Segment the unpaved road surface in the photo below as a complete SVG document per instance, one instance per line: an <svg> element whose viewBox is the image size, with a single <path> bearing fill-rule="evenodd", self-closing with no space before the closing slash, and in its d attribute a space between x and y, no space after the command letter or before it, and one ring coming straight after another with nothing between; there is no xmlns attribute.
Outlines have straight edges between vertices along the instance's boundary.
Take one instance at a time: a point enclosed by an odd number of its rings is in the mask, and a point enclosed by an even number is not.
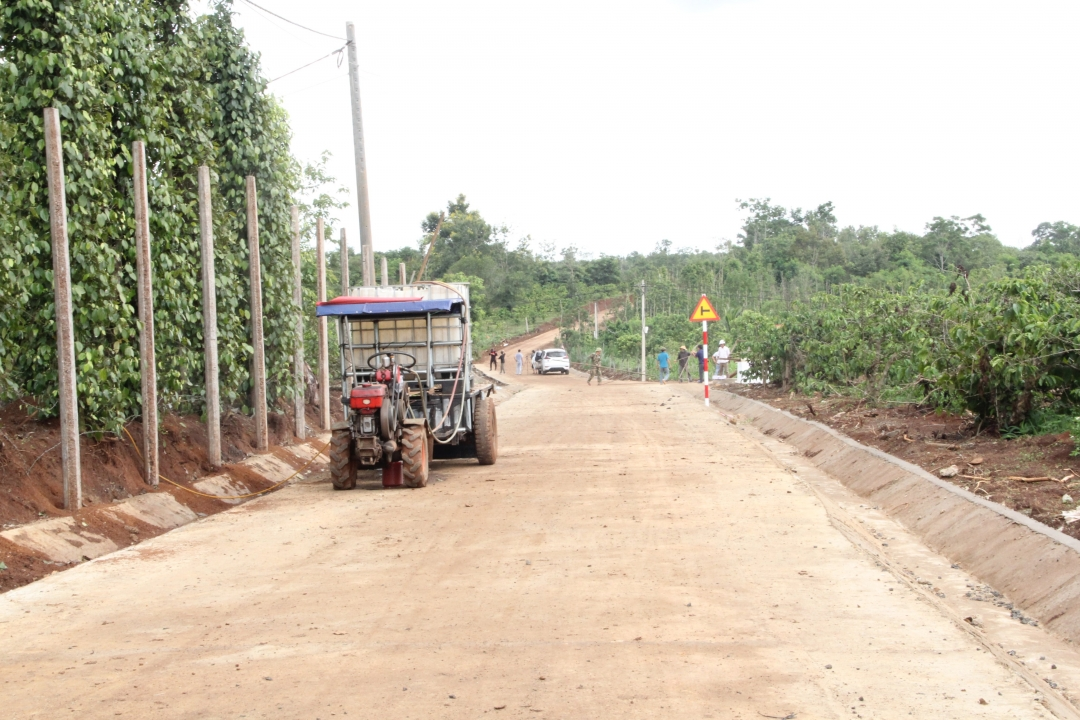
<svg viewBox="0 0 1080 720"><path fill-rule="evenodd" d="M434 484L423 490L383 490L374 476L355 491L335 492L323 476L0 596L0 688L4 718L498 718L1053 718L1038 688L921 592L900 580L838 527L821 488L791 472L773 452L701 404L698 387L613 383L590 387L579 377L505 376L518 390L498 404L501 456L491 468L464 461L437 465Z"/></svg>

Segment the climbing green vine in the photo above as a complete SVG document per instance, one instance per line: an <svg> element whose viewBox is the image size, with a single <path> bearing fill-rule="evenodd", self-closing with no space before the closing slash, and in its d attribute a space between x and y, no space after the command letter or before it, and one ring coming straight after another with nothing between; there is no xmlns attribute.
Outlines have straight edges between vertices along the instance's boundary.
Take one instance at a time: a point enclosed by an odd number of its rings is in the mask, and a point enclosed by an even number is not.
<svg viewBox="0 0 1080 720"><path fill-rule="evenodd" d="M244 177L253 174L258 183L269 398L292 393L290 358L293 345L289 207L299 184L299 168L289 153L290 130L285 112L267 92L257 59L232 21L228 2L218 3L211 14L192 19L186 0L10 0L0 8L0 256L0 401L22 398L46 418L57 410L54 313L42 109L59 108L63 135L81 419L88 429L112 429L139 412L138 339L130 146L138 138L147 142L159 390L164 410L203 410L203 353L196 169L204 162L212 168L222 400L228 405L243 410L249 389L250 347Z"/></svg>

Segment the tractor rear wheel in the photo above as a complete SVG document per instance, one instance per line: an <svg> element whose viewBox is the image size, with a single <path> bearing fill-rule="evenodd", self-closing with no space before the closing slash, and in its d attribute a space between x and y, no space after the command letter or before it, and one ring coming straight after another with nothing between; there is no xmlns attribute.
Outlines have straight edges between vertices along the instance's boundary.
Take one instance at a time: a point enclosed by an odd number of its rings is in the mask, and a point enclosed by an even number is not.
<svg viewBox="0 0 1080 720"><path fill-rule="evenodd" d="M496 413L494 404L489 397L482 395L474 400L473 421L473 429L475 438L476 454L480 465L491 465L495 463L498 455L498 443Z"/></svg>
<svg viewBox="0 0 1080 720"><path fill-rule="evenodd" d="M411 488L421 488L426 486L429 477L430 445L429 434L426 427L422 425L410 425L405 427L401 442L402 472L404 484Z"/></svg>
<svg viewBox="0 0 1080 720"><path fill-rule="evenodd" d="M335 490L354 489L356 482L357 466L352 454L352 440L351 429L346 423L343 427L333 427L329 455L331 480Z"/></svg>

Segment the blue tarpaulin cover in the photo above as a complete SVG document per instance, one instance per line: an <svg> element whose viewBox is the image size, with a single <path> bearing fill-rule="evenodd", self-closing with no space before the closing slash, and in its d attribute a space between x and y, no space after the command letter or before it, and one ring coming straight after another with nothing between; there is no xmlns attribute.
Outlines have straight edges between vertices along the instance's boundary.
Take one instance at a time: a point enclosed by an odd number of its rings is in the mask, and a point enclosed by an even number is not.
<svg viewBox="0 0 1080 720"><path fill-rule="evenodd" d="M422 315L428 313L448 313L454 311L456 306L462 305L462 301L458 299L436 299L431 300L396 302L363 303L349 304L343 303L319 305L316 310L316 317L333 316L380 316L403 315Z"/></svg>

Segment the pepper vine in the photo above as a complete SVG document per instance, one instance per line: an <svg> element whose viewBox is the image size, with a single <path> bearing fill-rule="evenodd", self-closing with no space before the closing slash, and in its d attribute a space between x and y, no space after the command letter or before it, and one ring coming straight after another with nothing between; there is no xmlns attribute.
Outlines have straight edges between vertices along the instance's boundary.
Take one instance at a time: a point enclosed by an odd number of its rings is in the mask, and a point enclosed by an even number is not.
<svg viewBox="0 0 1080 720"><path fill-rule="evenodd" d="M291 293L290 208L299 185L299 167L289 153L290 130L285 112L267 91L257 55L245 45L243 33L232 24L229 2L219 2L210 14L192 19L186 0L9 0L0 10L0 300L0 401L23 398L45 417L57 414L55 327L42 109L58 107L62 123L81 421L89 429L112 430L140 412L131 143L142 138L147 144L159 393L163 410L202 410L204 398L197 167L205 163L212 168L221 393L223 405L244 410L251 380L244 177L254 174L258 181L268 393L272 400L292 393L291 355L296 312Z"/></svg>

